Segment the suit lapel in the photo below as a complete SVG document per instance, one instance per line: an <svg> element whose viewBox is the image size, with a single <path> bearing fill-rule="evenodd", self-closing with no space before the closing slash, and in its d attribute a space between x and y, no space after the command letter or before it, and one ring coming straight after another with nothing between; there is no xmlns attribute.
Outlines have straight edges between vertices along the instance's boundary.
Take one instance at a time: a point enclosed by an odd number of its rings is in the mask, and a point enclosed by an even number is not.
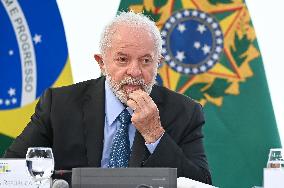
<svg viewBox="0 0 284 188"><path fill-rule="evenodd" d="M82 105L83 113L83 119L85 139L86 153L88 161L89 166L101 167L101 161L103 149L104 128L105 112L105 100L104 77L92 81L88 87L85 96L83 100L83 107Z"/></svg>
<svg viewBox="0 0 284 188"><path fill-rule="evenodd" d="M165 96L162 90L166 90L166 88L163 88L159 86L155 85L154 86L151 93L150 97L152 98L154 102L157 106L159 110L159 112L161 124L166 131L170 123L167 122L168 118L168 117L163 114L166 114L165 111L164 105L165 106L164 102Z"/></svg>
<svg viewBox="0 0 284 188"><path fill-rule="evenodd" d="M137 131L136 132L135 137L133 143L131 155L129 162L129 167L141 167L141 166L143 159L145 159L147 152L145 151L148 151L145 145L145 141L141 134Z"/></svg>

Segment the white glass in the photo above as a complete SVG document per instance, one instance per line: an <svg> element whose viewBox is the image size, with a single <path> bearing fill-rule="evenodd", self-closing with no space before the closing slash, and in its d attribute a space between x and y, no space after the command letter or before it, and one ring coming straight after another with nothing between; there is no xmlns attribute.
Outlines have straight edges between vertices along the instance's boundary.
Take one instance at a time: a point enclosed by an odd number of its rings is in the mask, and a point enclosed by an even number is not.
<svg viewBox="0 0 284 188"><path fill-rule="evenodd" d="M49 182L54 170L54 160L52 150L51 148L43 147L31 147L30 149L29 147L26 156L26 164L29 174L38 187Z"/></svg>
<svg viewBox="0 0 284 188"><path fill-rule="evenodd" d="M269 155L268 157L267 168L284 168L284 150L281 148L272 148L274 149L270 149Z"/></svg>

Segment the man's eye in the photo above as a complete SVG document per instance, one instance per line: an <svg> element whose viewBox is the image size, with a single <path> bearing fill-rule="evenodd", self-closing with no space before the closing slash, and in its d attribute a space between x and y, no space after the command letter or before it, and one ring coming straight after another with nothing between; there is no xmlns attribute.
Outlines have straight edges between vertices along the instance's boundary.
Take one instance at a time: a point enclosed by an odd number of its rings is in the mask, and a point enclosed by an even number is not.
<svg viewBox="0 0 284 188"><path fill-rule="evenodd" d="M127 58L125 57L119 57L118 56L117 61L122 62L126 62L127 60Z"/></svg>
<svg viewBox="0 0 284 188"><path fill-rule="evenodd" d="M147 59L143 59L143 64L147 64L151 63L151 60L146 58Z"/></svg>

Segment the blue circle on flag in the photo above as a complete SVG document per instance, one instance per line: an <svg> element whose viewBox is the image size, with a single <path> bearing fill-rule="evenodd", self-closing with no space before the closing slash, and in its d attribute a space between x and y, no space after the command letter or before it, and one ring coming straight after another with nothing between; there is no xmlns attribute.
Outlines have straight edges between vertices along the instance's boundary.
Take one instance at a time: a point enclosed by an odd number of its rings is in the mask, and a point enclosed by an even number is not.
<svg viewBox="0 0 284 188"><path fill-rule="evenodd" d="M162 39L162 54L164 57L166 62L171 68L180 73L185 74L194 75L203 73L207 71L213 67L218 61L223 50L223 43L224 39L222 30L217 20L211 15L199 10L186 9L175 12L165 23L161 31Z"/></svg>
<svg viewBox="0 0 284 188"><path fill-rule="evenodd" d="M23 1L1 1L0 6L0 27L4 29L0 34L0 94L0 110L7 110L17 108L31 103L42 94L45 89L53 85L62 71L67 61L68 55L66 40L62 20L56 2L51 0L45 1Z"/></svg>

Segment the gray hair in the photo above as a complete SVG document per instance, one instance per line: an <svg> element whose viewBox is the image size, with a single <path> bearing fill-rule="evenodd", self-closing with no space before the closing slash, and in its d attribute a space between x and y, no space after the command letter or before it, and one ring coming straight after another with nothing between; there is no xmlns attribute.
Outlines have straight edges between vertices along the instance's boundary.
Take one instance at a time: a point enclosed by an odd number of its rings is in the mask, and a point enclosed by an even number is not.
<svg viewBox="0 0 284 188"><path fill-rule="evenodd" d="M160 55L161 54L162 46L162 41L159 29L157 27L155 24L156 23L149 18L141 13L135 13L131 11L128 12L120 12L110 23L106 25L101 36L100 43L100 53L104 56L107 48L111 47L111 40L112 36L114 33L114 26L122 24L125 24L132 27L142 28L145 29L151 33L153 37L156 51L156 55Z"/></svg>

